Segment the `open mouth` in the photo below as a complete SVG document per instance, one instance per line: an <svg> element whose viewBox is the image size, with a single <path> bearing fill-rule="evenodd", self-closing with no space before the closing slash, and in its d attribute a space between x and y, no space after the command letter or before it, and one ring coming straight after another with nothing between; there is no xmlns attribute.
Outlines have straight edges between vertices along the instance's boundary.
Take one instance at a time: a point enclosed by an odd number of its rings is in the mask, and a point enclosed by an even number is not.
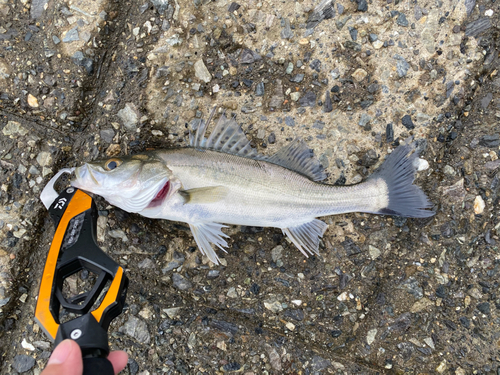
<svg viewBox="0 0 500 375"><path fill-rule="evenodd" d="M170 181L167 181L165 184L159 191L147 207L148 208L156 207L162 204L163 201L167 195L170 189Z"/></svg>

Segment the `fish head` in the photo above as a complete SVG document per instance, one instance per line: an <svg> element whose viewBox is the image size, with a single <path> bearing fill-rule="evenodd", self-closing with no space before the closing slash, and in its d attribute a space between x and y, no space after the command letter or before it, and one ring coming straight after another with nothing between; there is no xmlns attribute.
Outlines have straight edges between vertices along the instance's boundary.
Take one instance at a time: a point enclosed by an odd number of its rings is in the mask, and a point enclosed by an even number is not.
<svg viewBox="0 0 500 375"><path fill-rule="evenodd" d="M115 157L99 161L90 162L76 168L71 185L78 188L101 196L110 203L128 212L139 212L149 207L159 205L166 197L171 189L170 180L173 174L163 162L152 154L143 154L125 157Z"/></svg>

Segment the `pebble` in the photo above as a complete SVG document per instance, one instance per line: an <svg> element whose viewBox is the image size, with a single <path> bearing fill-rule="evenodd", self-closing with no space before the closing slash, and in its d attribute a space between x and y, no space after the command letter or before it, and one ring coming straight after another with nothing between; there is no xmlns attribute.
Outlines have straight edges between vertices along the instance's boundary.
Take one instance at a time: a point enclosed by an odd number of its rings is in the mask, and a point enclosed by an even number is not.
<svg viewBox="0 0 500 375"><path fill-rule="evenodd" d="M240 370L241 366L238 362L231 362L222 366L223 371L226 372L235 372Z"/></svg>
<svg viewBox="0 0 500 375"><path fill-rule="evenodd" d="M485 163L484 167L488 170L494 170L500 167L500 159L495 159L497 160L490 161Z"/></svg>
<svg viewBox="0 0 500 375"><path fill-rule="evenodd" d="M404 115L402 118L401 122L403 126L404 126L409 130L416 128L412 120L410 115Z"/></svg>
<svg viewBox="0 0 500 375"><path fill-rule="evenodd" d="M358 125L364 127L371 121L371 117L367 114L366 113L362 113L359 120Z"/></svg>
<svg viewBox="0 0 500 375"><path fill-rule="evenodd" d="M258 60L261 60L262 58L259 54L249 49L245 49L241 52L240 59L240 63L245 64L249 64L253 63Z"/></svg>
<svg viewBox="0 0 500 375"><path fill-rule="evenodd" d="M35 347L30 343L27 342L26 339L23 338L21 345L24 349L31 351L35 351Z"/></svg>
<svg viewBox="0 0 500 375"><path fill-rule="evenodd" d="M121 239L123 243L124 242L128 242L128 238L125 233L122 229L114 229L116 230L111 230L108 232L108 236L112 238L119 239Z"/></svg>
<svg viewBox="0 0 500 375"><path fill-rule="evenodd" d="M465 0L465 5L466 11L468 16L470 16L475 7L476 3L476 0Z"/></svg>
<svg viewBox="0 0 500 375"><path fill-rule="evenodd" d="M368 10L368 5L366 0L357 0L358 5L357 8L358 11L365 12ZM339 13L340 15L340 10Z"/></svg>
<svg viewBox="0 0 500 375"><path fill-rule="evenodd" d="M369 253L372 260L374 260L378 258L381 254L381 251L377 248L371 245L369 245Z"/></svg>
<svg viewBox="0 0 500 375"><path fill-rule="evenodd" d="M292 127L295 126L295 119L291 116L285 116L285 124Z"/></svg>
<svg viewBox="0 0 500 375"><path fill-rule="evenodd" d="M402 288L404 289L410 294L414 296L418 299L421 299L423 296L423 290L421 286L419 284L418 280L412 277L409 277L408 279L401 284Z"/></svg>
<svg viewBox="0 0 500 375"><path fill-rule="evenodd" d="M297 101L299 100L300 96L300 92L294 92L290 94L290 96L291 100L296 102Z"/></svg>
<svg viewBox="0 0 500 375"><path fill-rule="evenodd" d="M447 165L443 168L443 172L448 175L452 176L456 175L456 173L452 166Z"/></svg>
<svg viewBox="0 0 500 375"><path fill-rule="evenodd" d="M40 349L48 351L50 349L51 345L49 342L43 341L34 341L33 344L35 347Z"/></svg>
<svg viewBox="0 0 500 375"><path fill-rule="evenodd" d="M290 22L288 18L287 18L285 19L284 20L284 27L282 31L281 32L281 38L284 39L291 39L294 35L294 34L291 28Z"/></svg>
<svg viewBox="0 0 500 375"><path fill-rule="evenodd" d="M175 319L180 317L181 308L179 307L174 307L170 308L167 308L163 309L163 313L164 311L170 319Z"/></svg>
<svg viewBox="0 0 500 375"><path fill-rule="evenodd" d="M5 136L9 136L14 137L12 136L19 135L23 136L27 134L28 134L28 130L23 127L19 122L13 121L8 121L6 125L2 130L2 132Z"/></svg>
<svg viewBox="0 0 500 375"><path fill-rule="evenodd" d="M355 41L357 40L358 30L356 28L352 27L348 27L349 32L352 40Z"/></svg>
<svg viewBox="0 0 500 375"><path fill-rule="evenodd" d="M371 345L375 340L378 331L379 330L375 328L368 331L366 341L368 345Z"/></svg>
<svg viewBox="0 0 500 375"><path fill-rule="evenodd" d="M23 373L29 371L35 364L35 360L33 357L26 355L16 355L13 360L12 367L19 373Z"/></svg>
<svg viewBox="0 0 500 375"><path fill-rule="evenodd" d="M115 135L115 133L113 129L103 129L100 131L100 135L101 139L107 143L112 143Z"/></svg>
<svg viewBox="0 0 500 375"><path fill-rule="evenodd" d="M480 145L486 147L491 147L489 148L498 147L500 144L500 135L498 134L494 134L490 135L486 135L481 138L479 142Z"/></svg>
<svg viewBox="0 0 500 375"><path fill-rule="evenodd" d="M482 302L484 303L480 303L475 307L477 307L479 311L486 315L489 315L491 312L490 303L486 302Z"/></svg>
<svg viewBox="0 0 500 375"><path fill-rule="evenodd" d="M407 62L405 58L401 56L396 54L393 58L397 60L396 67L398 75L401 78L406 76L408 71L410 67L409 63Z"/></svg>
<svg viewBox="0 0 500 375"><path fill-rule="evenodd" d="M231 13L232 13L240 8L240 5L238 3L234 2L232 2L228 7L228 12Z"/></svg>
<svg viewBox="0 0 500 375"><path fill-rule="evenodd" d="M289 62L286 69L286 74L289 74L290 75L293 71L294 66L292 62Z"/></svg>
<svg viewBox="0 0 500 375"><path fill-rule="evenodd" d="M207 274L207 278L210 279L214 279L218 277L219 277L220 273L220 271L218 270L210 270Z"/></svg>
<svg viewBox="0 0 500 375"><path fill-rule="evenodd" d="M39 106L38 99L34 96L32 94L28 94L27 99L28 105L33 108L38 108Z"/></svg>
<svg viewBox="0 0 500 375"><path fill-rule="evenodd" d="M279 373L281 373L282 367L281 362L281 358L279 354L276 349L272 346L268 344L264 344L269 357L269 361L271 365L272 368ZM288 324L292 324L291 323L287 323L287 327L288 329Z"/></svg>
<svg viewBox="0 0 500 375"><path fill-rule="evenodd" d="M333 109L332 102L330 94L331 93L327 90L325 94L325 100L323 106L323 112L328 113L332 111Z"/></svg>
<svg viewBox="0 0 500 375"><path fill-rule="evenodd" d="M195 72L195 76L206 83L208 83L212 80L212 76L205 65L202 59L199 59L194 65Z"/></svg>
<svg viewBox="0 0 500 375"><path fill-rule="evenodd" d="M276 141L276 136L274 132L272 132L268 137L268 143L270 144L274 144Z"/></svg>
<svg viewBox="0 0 500 375"><path fill-rule="evenodd" d="M356 81L361 82L368 74L364 69L360 68L358 68L352 75L352 76Z"/></svg>
<svg viewBox="0 0 500 375"><path fill-rule="evenodd" d="M307 91L306 94L299 99L299 104L301 107L305 107L309 106L310 107L314 107L316 103L316 93L312 91Z"/></svg>
<svg viewBox="0 0 500 375"><path fill-rule="evenodd" d="M384 45L383 41L377 40L372 43L372 45L376 50L381 49Z"/></svg>
<svg viewBox="0 0 500 375"><path fill-rule="evenodd" d="M193 286L191 282L178 273L173 273L172 278L173 286L178 289L183 291L191 289Z"/></svg>
<svg viewBox="0 0 500 375"><path fill-rule="evenodd" d="M147 327L146 323L140 319L134 316L129 316L128 321L124 325L119 328L119 331L135 339L139 342L145 344L149 344L151 337Z"/></svg>
<svg viewBox="0 0 500 375"><path fill-rule="evenodd" d="M275 263L278 259L279 260L282 258L283 246L279 245L275 247L274 247L271 252L272 259Z"/></svg>
<svg viewBox="0 0 500 375"><path fill-rule="evenodd" d="M321 71L321 61L317 59L314 59L309 66L310 66L311 69L316 71L319 72Z"/></svg>
<svg viewBox="0 0 500 375"><path fill-rule="evenodd" d="M264 96L265 92L265 86L263 82L259 82L256 86L255 91L255 95L258 96Z"/></svg>
<svg viewBox="0 0 500 375"><path fill-rule="evenodd" d="M482 214L485 208L485 203L483 199L479 194L475 199L474 202L474 210L475 214Z"/></svg>
<svg viewBox="0 0 500 375"><path fill-rule="evenodd" d="M155 267L155 263L149 258L145 258L143 261L139 262L137 266L141 269L150 269Z"/></svg>
<svg viewBox="0 0 500 375"><path fill-rule="evenodd" d="M264 307L269 310L275 313L277 313L283 310L283 306L282 305L279 301L271 300L265 300L264 303Z"/></svg>
<svg viewBox="0 0 500 375"><path fill-rule="evenodd" d="M47 167L53 164L53 159L52 155L48 152L42 151L37 155L36 159L39 165L43 167Z"/></svg>
<svg viewBox="0 0 500 375"><path fill-rule="evenodd" d="M277 79L274 94L271 98L269 104L270 107L279 109L280 107L281 109L284 99L283 90L283 86L281 80Z"/></svg>
<svg viewBox="0 0 500 375"><path fill-rule="evenodd" d="M332 366L332 364L330 360L324 358L317 355L316 355L312 357L311 366L313 373L323 373L322 369L323 370L324 370Z"/></svg>
<svg viewBox="0 0 500 375"><path fill-rule="evenodd" d="M79 39L78 30L78 28L77 26L73 28L66 32L65 36L64 36L62 41L65 43L69 43L80 40Z"/></svg>
<svg viewBox="0 0 500 375"><path fill-rule="evenodd" d="M356 244L350 237L346 237L345 239L341 244L344 248L346 252L347 256L350 256L361 253L361 249Z"/></svg>
<svg viewBox="0 0 500 375"><path fill-rule="evenodd" d="M292 78L289 80L292 82L298 83L302 82L305 76L306 75L299 73L301 74L297 74Z"/></svg>
<svg viewBox="0 0 500 375"><path fill-rule="evenodd" d="M436 371L439 373L444 373L447 369L447 365L446 360L444 360L437 366Z"/></svg>
<svg viewBox="0 0 500 375"><path fill-rule="evenodd" d="M389 143L394 141L394 132L393 125L392 123L388 123L386 126L386 142L388 142Z"/></svg>
<svg viewBox="0 0 500 375"><path fill-rule="evenodd" d="M401 12L400 12L398 17L396 21L396 22L399 26L406 27L410 24L409 23L407 19L405 14Z"/></svg>
<svg viewBox="0 0 500 375"><path fill-rule="evenodd" d="M133 132L136 131L140 115L135 104L131 103L126 103L125 107L119 111L118 110L117 116L121 119L123 124L126 129Z"/></svg>
<svg viewBox="0 0 500 375"><path fill-rule="evenodd" d="M227 296L231 298L237 298L238 296L238 292L237 294L236 289L235 287L231 287L231 289L230 287L227 293Z"/></svg>
<svg viewBox="0 0 500 375"><path fill-rule="evenodd" d="M120 144L111 144L106 150L105 152L107 156L116 156L120 154L121 152L121 148Z"/></svg>

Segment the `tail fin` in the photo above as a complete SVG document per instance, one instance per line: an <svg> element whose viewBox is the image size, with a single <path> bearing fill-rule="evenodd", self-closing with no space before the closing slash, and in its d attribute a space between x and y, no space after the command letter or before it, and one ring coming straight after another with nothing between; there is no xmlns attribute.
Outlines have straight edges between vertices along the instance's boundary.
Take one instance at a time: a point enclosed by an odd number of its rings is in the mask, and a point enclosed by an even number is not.
<svg viewBox="0 0 500 375"><path fill-rule="evenodd" d="M423 191L417 186L413 185L416 171L418 167L418 153L416 150L416 142L412 142L407 144L401 145L397 148L388 156L384 162L370 177L370 179L381 179L385 181L388 191L388 206L377 212L378 214L395 215L405 217L423 218L433 216L435 212L425 209L433 207Z"/></svg>

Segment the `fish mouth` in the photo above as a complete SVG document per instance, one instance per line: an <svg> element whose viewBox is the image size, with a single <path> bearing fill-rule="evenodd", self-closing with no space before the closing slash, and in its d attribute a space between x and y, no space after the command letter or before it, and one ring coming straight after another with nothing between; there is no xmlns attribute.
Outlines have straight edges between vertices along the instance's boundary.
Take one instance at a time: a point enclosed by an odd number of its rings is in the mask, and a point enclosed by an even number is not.
<svg viewBox="0 0 500 375"><path fill-rule="evenodd" d="M171 184L170 185L170 180L167 180L166 182L160 189L152 200L147 207L147 208L151 208L156 207L161 205L168 194L169 193Z"/></svg>
<svg viewBox="0 0 500 375"><path fill-rule="evenodd" d="M76 168L75 169L73 173L75 178L72 183L73 187L77 185L79 181L82 182L88 177L90 177L90 179L94 184L98 186L100 185L98 181L95 177L89 165L88 164L84 164L83 166Z"/></svg>

